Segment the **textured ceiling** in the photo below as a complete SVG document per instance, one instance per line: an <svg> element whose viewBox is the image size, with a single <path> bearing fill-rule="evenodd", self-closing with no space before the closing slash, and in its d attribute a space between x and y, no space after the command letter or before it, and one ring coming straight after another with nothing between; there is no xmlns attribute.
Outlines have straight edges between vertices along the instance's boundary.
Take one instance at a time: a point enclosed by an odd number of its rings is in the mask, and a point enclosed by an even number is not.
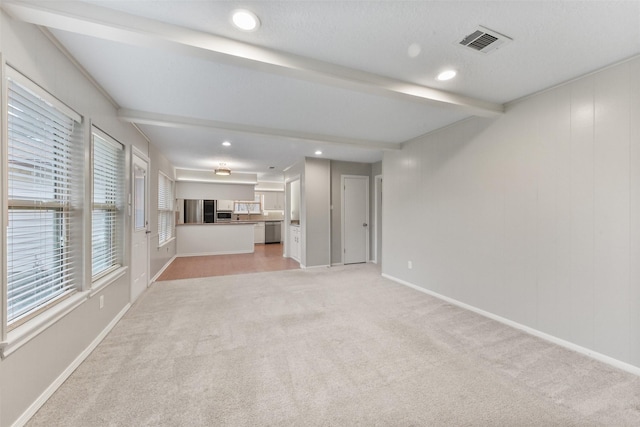
<svg viewBox="0 0 640 427"><path fill-rule="evenodd" d="M127 1L51 2L26 2L35 8L20 14L8 7L16 18L50 27L54 35L123 109L132 110L132 118L176 167L206 169L225 161L235 172L256 172L261 180L279 180L283 168L321 148L324 157L342 160L371 162L381 159L382 149L392 149L405 141L475 114L493 116L501 104L531 94L640 53L640 1L261 1L253 2L176 0L166 1ZM458 41L475 30L479 24L511 37L514 41L485 56L458 45ZM260 30L245 34L229 24L229 13L240 6L252 10L261 18ZM212 46L225 39L208 40L209 35L243 42L224 52ZM458 71L457 79L441 83L434 78L441 70L451 67ZM51 14L46 21L33 12L46 7ZM420 48L417 57L407 54L411 44ZM111 16L103 7L127 14ZM222 140L232 140L232 148L221 147ZM135 119L147 115L155 120ZM255 54L253 45L264 49ZM77 13L75 21L64 20ZM168 122L182 126L166 127Z"/></svg>
<svg viewBox="0 0 640 427"><path fill-rule="evenodd" d="M148 1L98 1L94 3L170 23L243 41L382 75L444 89L487 100L504 103L567 80L640 52L640 1L608 1L600 0L578 1L459 1L455 0L435 1L200 1L156 1L151 9ZM472 32L479 24L511 37L515 42L489 56L475 54L455 45L465 36ZM258 32L245 33L235 30L229 23L229 12L239 7L250 9L260 16L262 25ZM462 77L450 83L438 82L435 77L444 67L456 67ZM415 58L408 57L408 47L415 43L421 46L421 53Z"/></svg>

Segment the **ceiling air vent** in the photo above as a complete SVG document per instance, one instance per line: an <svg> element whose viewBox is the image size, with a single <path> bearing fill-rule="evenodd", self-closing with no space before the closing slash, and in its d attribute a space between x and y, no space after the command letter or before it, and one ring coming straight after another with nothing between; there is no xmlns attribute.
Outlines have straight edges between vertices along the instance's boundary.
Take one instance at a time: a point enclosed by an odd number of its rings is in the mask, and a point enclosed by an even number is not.
<svg viewBox="0 0 640 427"><path fill-rule="evenodd" d="M484 27L479 26L477 30L466 36L463 40L459 42L460 45L465 46L478 52L484 53L488 53L498 48L513 39Z"/></svg>

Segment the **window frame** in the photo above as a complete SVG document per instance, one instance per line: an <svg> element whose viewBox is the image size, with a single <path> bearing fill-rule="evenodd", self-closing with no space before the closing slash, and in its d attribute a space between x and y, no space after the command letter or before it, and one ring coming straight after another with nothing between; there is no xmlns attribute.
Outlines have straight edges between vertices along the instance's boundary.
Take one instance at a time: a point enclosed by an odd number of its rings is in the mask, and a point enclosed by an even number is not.
<svg viewBox="0 0 640 427"><path fill-rule="evenodd" d="M158 203L157 208L158 230L158 247L161 247L175 239L175 181L166 174L159 170L158 175ZM167 188L166 192L161 191L161 183L164 181ZM166 233L163 233L163 225L168 223L168 229ZM163 218L167 220L163 224Z"/></svg>
<svg viewBox="0 0 640 427"><path fill-rule="evenodd" d="M102 283L104 278L122 267L124 263L125 220L124 215L125 205L125 197L126 149L124 145L93 124L91 128L90 161L90 177L91 181L90 212L91 241L90 274L92 287L96 287L96 283ZM115 180L115 190L112 185L112 190L116 192L113 203L96 203L95 196L96 174L96 136L116 150L116 157L110 160L117 162L113 171L107 171L113 173L110 177ZM94 238L94 213L97 211L115 212L115 218L112 223L111 236L109 250L114 260L109 266L95 273L93 272L94 266L95 245Z"/></svg>
<svg viewBox="0 0 640 427"><path fill-rule="evenodd" d="M84 122L82 116L61 102L45 89L41 87L13 68L5 65L2 80L3 123L1 168L4 177L2 188L2 242L0 252L2 263L2 312L0 330L4 342L9 332L21 329L21 326L46 312L59 311L77 299L72 296L82 290L82 273L84 258L73 260L73 254L82 243L82 207L84 199L83 187L84 183L82 172L78 175L77 169L82 170L82 158L84 150ZM9 301L9 218L15 214L22 212L52 212L55 218L47 227L51 227L54 233L60 233L62 245L57 251L53 262L60 263L58 268L69 268L69 279L63 287L43 298L22 313L16 314L10 318L8 309ZM56 160L51 170L41 169L41 178L50 175L43 183L45 189L54 195L50 202L22 196L10 200L10 150L20 150L20 146L9 142L9 93L14 93L38 109L47 104L47 109L42 109L44 117L63 116L72 122L73 126L66 137L59 141L65 141L62 151L58 151L60 142L48 141L43 144L52 146L51 155L55 159L63 152L67 157L66 161ZM33 136L21 143L29 147L37 145L39 127L37 123L33 127L34 131ZM12 182L19 182L21 178L30 176L17 171ZM59 175L58 169L65 164L71 169L63 175ZM32 159L24 164L28 166L40 161L38 155L34 154ZM59 187L68 192L68 196L58 200ZM26 123L23 118L17 116L19 121L15 124ZM52 291L57 286L54 279L52 283ZM17 159L13 167L22 163ZM62 188L56 182L64 183ZM37 178L38 173L34 172L33 176ZM10 89L15 83L16 89ZM25 97L26 93L33 97ZM81 226L73 224L77 221ZM40 154L40 159L46 158Z"/></svg>
<svg viewBox="0 0 640 427"><path fill-rule="evenodd" d="M260 194L256 194L253 201L234 201L234 208L233 213L236 214L255 215L259 215L263 214L263 204L264 206L263 196Z"/></svg>

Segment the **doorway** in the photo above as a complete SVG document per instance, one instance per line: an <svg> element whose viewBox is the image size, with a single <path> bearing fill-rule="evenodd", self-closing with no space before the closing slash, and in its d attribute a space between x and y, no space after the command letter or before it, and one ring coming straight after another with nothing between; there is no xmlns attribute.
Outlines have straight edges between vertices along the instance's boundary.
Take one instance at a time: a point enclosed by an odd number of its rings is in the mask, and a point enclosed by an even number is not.
<svg viewBox="0 0 640 427"><path fill-rule="evenodd" d="M373 237L374 241L373 250L373 261L379 265L381 264L382 260L382 193L382 188L383 180L382 175L375 176L374 193L374 222Z"/></svg>
<svg viewBox="0 0 640 427"><path fill-rule="evenodd" d="M343 264L363 263L367 262L369 255L369 176L360 176L342 175L342 244Z"/></svg>
<svg viewBox="0 0 640 427"><path fill-rule="evenodd" d="M148 219L149 215L149 181L148 172L149 162L147 157L135 150L132 157L132 243L131 266L131 302L133 303L146 289L149 283L149 236L150 232Z"/></svg>
<svg viewBox="0 0 640 427"><path fill-rule="evenodd" d="M301 234L301 182L299 176L286 182L286 200L285 207L286 207L284 224L285 230L285 256L301 262L302 251Z"/></svg>

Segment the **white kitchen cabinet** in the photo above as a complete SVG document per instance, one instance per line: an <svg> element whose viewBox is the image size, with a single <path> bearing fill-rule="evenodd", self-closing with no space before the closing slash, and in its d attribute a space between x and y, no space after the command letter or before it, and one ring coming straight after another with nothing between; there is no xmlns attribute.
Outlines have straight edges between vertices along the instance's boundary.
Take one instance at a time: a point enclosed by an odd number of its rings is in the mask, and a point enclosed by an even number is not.
<svg viewBox="0 0 640 427"><path fill-rule="evenodd" d="M233 211L234 207L234 201L232 200L218 200L217 203L217 210L220 211Z"/></svg>
<svg viewBox="0 0 640 427"><path fill-rule="evenodd" d="M299 262L300 262L301 253L300 230L300 225L290 225L289 230L289 256Z"/></svg>
<svg viewBox="0 0 640 427"><path fill-rule="evenodd" d="M259 222L254 225L254 243L257 244L264 244L265 242L265 223L263 222Z"/></svg>
<svg viewBox="0 0 640 427"><path fill-rule="evenodd" d="M263 192L264 198L264 210L277 210L282 211L285 209L284 198L284 192Z"/></svg>

